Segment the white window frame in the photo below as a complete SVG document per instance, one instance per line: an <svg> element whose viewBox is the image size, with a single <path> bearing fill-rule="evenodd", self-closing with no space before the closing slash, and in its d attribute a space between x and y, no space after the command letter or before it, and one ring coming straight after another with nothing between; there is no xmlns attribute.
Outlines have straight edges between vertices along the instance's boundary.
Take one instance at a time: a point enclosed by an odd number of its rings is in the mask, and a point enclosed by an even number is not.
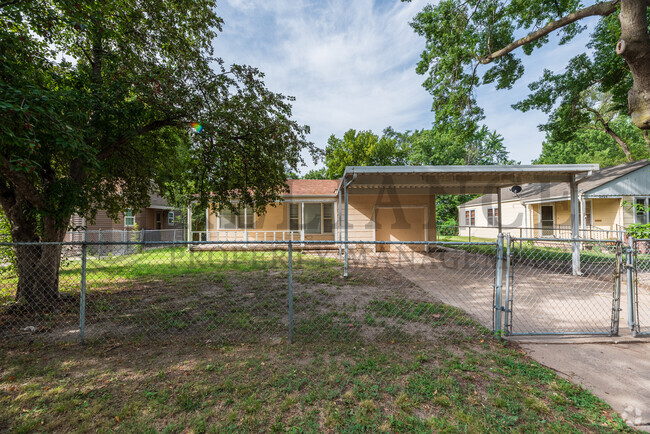
<svg viewBox="0 0 650 434"><path fill-rule="evenodd" d="M295 202L287 203L287 220L288 224L287 229L291 232L297 232L301 231L302 227L301 216L301 203ZM291 229L291 222L292 221L291 214L291 207L294 206L297 208L297 218L293 220L297 220L297 229Z"/></svg>
<svg viewBox="0 0 650 434"><path fill-rule="evenodd" d="M594 226L593 221L594 223L594 207L593 200L591 199L585 199L584 201L585 205L585 209L582 211L586 218L587 214L586 212L587 210L587 203L589 203L589 207L590 211L589 215L589 219L585 219L585 224L588 226Z"/></svg>
<svg viewBox="0 0 650 434"><path fill-rule="evenodd" d="M649 207L650 203L650 196L635 196L633 199L633 203L634 221L636 224L640 223L638 220L638 212L636 208L637 202L637 200L641 199L644 200L644 205L646 208L646 213L645 211L646 218L646 222L650 223L650 211Z"/></svg>
<svg viewBox="0 0 650 434"><path fill-rule="evenodd" d="M304 231L305 235L326 235L335 234L337 226L335 204L334 202L316 202L307 201L303 202L287 202L287 231L296 231L291 229L291 214L290 207L293 205L298 207L298 231ZM321 229L319 233L308 233L305 228L303 219L304 213L303 204L320 204L320 227ZM331 206L331 210L332 232L324 232L324 208L325 204Z"/></svg>
<svg viewBox="0 0 650 434"><path fill-rule="evenodd" d="M125 227L131 227L135 226L135 215L132 210L128 210L124 211L124 223ZM131 219L132 221L132 223L131 224L127 223L127 219Z"/></svg>
<svg viewBox="0 0 650 434"><path fill-rule="evenodd" d="M465 212L465 226L469 227L472 226L476 226L476 214L475 209L466 209Z"/></svg>
<svg viewBox="0 0 650 434"><path fill-rule="evenodd" d="M489 227L497 227L498 225L498 214L499 210L498 206L493 208L488 208L486 214L486 219ZM490 211L492 212L492 216L490 216Z"/></svg>
<svg viewBox="0 0 650 434"><path fill-rule="evenodd" d="M237 217L235 220L235 229L225 229L221 228L221 221L222 213L220 210L217 214L217 230L252 230L256 229L256 223L255 213L252 207L250 207L250 211L247 206L239 212L241 213L239 214L232 213ZM248 211L252 212L253 218L252 217L253 222L252 227L246 228L246 222L248 215ZM244 227L240 227L239 222L242 215L244 216Z"/></svg>
<svg viewBox="0 0 650 434"><path fill-rule="evenodd" d="M175 223L174 218L175 220L175 215L174 211L169 211L168 214L168 225L173 226Z"/></svg>

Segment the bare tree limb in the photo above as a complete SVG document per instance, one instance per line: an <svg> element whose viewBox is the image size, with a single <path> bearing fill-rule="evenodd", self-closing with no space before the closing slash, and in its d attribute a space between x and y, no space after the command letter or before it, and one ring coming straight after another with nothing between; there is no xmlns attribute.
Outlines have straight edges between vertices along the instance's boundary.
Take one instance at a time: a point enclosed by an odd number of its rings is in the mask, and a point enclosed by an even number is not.
<svg viewBox="0 0 650 434"><path fill-rule="evenodd" d="M515 41L509 44L503 48L492 53L486 56L476 56L477 60L482 64L487 64L507 54L520 47L543 37L556 30L587 17L594 16L606 16L612 14L617 10L620 0L614 0L606 3L599 3L589 7L581 9L558 20L550 22L550 23L538 30L530 33L526 36Z"/></svg>

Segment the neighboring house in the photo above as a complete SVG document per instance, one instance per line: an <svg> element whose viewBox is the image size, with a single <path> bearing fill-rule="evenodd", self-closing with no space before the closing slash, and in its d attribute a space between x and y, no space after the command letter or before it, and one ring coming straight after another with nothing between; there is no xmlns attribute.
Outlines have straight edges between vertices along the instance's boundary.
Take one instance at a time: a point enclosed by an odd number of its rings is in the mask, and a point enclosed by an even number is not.
<svg viewBox="0 0 650 434"><path fill-rule="evenodd" d="M645 223L649 221L648 211L636 212L631 204L650 206L650 161L644 160L597 170L589 175L581 177L577 182L580 211L580 235L587 238L616 237L615 231L620 231L634 223ZM502 198L501 215L504 231L514 236L538 237L543 236L570 237L570 195L568 183L536 183L521 185L521 192L514 194L510 188L502 188L501 193ZM497 235L498 215L497 194L488 194L458 206L459 215L460 235L493 238Z"/></svg>
<svg viewBox="0 0 650 434"><path fill-rule="evenodd" d="M120 231L145 230L150 231L159 230L178 230L180 235L183 235L182 229L184 228L181 211L170 206L164 198L154 193L150 199L150 205L146 208L134 211L128 210L120 213L116 222L103 210L98 210L95 220L91 222L86 219L75 214L71 219L71 228L77 232L74 236L69 235L68 239L81 237L84 229L88 232L87 240L99 241L97 234L102 231ZM156 233L152 232L147 241L161 240L160 232Z"/></svg>

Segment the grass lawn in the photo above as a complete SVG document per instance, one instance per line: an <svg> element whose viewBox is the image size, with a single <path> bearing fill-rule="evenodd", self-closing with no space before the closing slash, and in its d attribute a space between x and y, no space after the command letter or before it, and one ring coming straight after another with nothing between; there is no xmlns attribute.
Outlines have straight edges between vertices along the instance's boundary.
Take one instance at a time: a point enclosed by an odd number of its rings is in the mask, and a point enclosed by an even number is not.
<svg viewBox="0 0 650 434"><path fill-rule="evenodd" d="M528 358L516 345L490 338L489 331L460 309L443 304L386 265L352 265L349 279L342 279L339 258L298 254L294 255L294 344L287 342L287 252L186 252L181 249L160 249L135 255L88 260L87 346L75 344L79 302L41 316L1 317L2 322L21 321L2 331L9 333L28 325L39 325L36 334L0 340L0 432L66 431L171 432L257 432L261 431L352 432L473 432L496 431L608 432L628 429L618 415L597 398ZM78 289L80 261L65 261L61 274L62 286L73 295ZM10 288L16 277L4 278L5 288Z"/></svg>
<svg viewBox="0 0 650 434"><path fill-rule="evenodd" d="M285 344L191 345L174 343L166 345L81 346L27 347L4 348L0 355L0 430L18 432L45 431L188 432L290 431L295 432L431 432L541 431L554 432L606 432L629 430L617 414L587 391L557 377L555 373L528 358L517 346L476 335L469 339L422 342L395 341L380 345L351 341L326 341L291 345Z"/></svg>

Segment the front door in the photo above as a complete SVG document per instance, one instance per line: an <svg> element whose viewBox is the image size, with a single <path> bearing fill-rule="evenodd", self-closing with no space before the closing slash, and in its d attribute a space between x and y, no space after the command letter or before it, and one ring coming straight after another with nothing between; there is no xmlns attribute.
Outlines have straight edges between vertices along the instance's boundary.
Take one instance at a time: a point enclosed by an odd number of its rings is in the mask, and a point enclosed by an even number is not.
<svg viewBox="0 0 650 434"><path fill-rule="evenodd" d="M155 229L157 230L161 230L162 228L162 211L156 211L155 224Z"/></svg>
<svg viewBox="0 0 650 434"><path fill-rule="evenodd" d="M542 236L553 236L554 218L554 208L552 205L548 206L543 204L541 207L541 220Z"/></svg>

